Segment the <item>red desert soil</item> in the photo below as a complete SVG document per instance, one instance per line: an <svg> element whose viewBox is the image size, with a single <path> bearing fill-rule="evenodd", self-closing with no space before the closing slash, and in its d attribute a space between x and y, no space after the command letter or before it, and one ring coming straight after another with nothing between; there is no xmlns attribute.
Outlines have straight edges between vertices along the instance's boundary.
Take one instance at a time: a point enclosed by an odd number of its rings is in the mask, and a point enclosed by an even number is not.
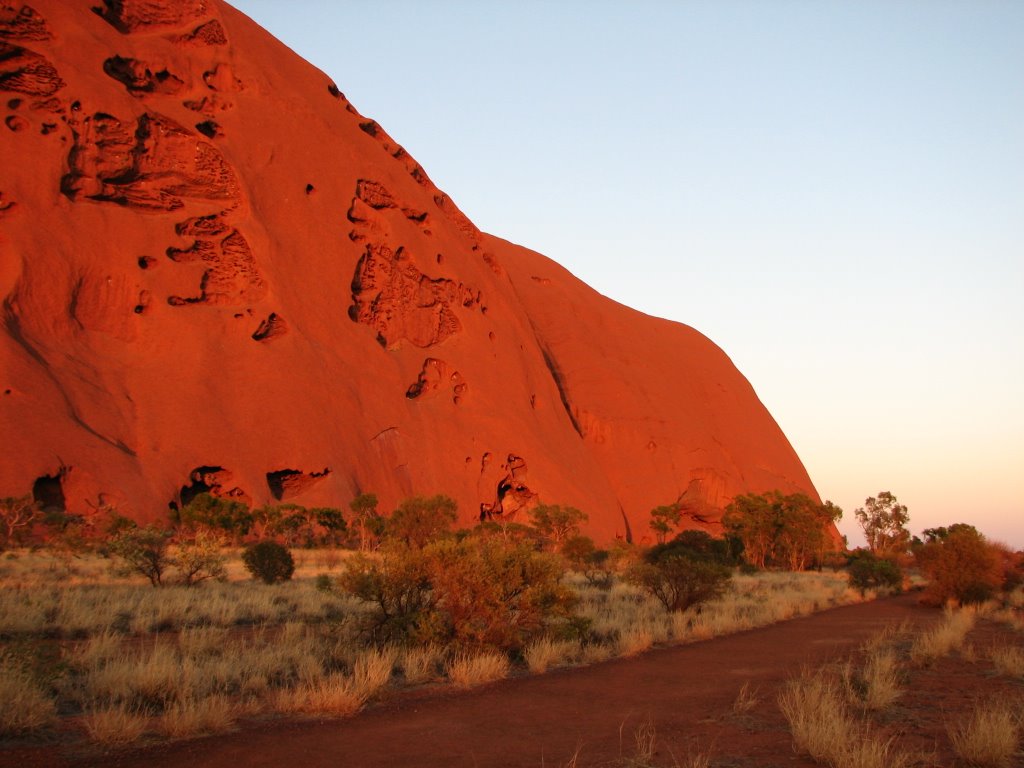
<svg viewBox="0 0 1024 768"><path fill-rule="evenodd" d="M375 492L385 512L407 495L444 492L457 500L464 524L484 513L508 519L535 502L569 504L589 513L591 536L644 536L649 509L679 501L689 526L716 531L721 509L737 493L777 490L818 495L799 458L753 389L720 348L691 327L643 315L603 297L546 257L481 232L381 125L359 114L333 81L221 0L0 0L0 447L0 496L34 494L40 501L87 517L108 506L140 520L156 520L203 490L258 506L281 502L344 508L361 491ZM359 29L338 29L340 46Z"/></svg>
<svg viewBox="0 0 1024 768"><path fill-rule="evenodd" d="M853 653L861 642L884 627L906 621L918 629L937 620L942 614L919 606L915 595L834 609L816 615L705 642L653 651L637 657L539 676L511 679L466 693L434 688L403 694L347 720L323 722L248 722L234 734L151 748L125 754L69 758L49 749L0 753L0 763L29 768L42 767L117 766L121 768L260 766L313 768L407 766L430 768L564 765L579 748L578 766L604 765L634 754L634 731L649 719L657 730L658 765L673 765L673 754L682 761L690 748L712 749L717 765L750 768L815 765L792 751L790 735L775 703L781 685L807 665L814 667ZM881 727L901 734L905 748L936 753L940 765L952 764L944 724L983 695L1021 697L1020 684L993 676L984 652L993 642L1020 644L1020 637L983 620L967 639L978 649L978 662L944 658L928 670L912 670L905 695L883 716ZM744 682L757 691L762 703L745 715L734 714L731 707Z"/></svg>

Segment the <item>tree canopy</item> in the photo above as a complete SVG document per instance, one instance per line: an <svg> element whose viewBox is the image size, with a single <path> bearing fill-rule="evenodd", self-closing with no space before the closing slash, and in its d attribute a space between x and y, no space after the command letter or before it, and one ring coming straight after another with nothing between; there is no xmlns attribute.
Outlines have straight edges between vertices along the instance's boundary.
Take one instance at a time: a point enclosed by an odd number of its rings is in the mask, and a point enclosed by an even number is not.
<svg viewBox="0 0 1024 768"><path fill-rule="evenodd" d="M842 517L842 509L828 501L821 505L802 493L784 495L777 490L759 494L744 494L736 497L726 510L723 521L726 531L743 542L745 560L754 567L802 570L823 559L825 552L832 546L828 528Z"/></svg>

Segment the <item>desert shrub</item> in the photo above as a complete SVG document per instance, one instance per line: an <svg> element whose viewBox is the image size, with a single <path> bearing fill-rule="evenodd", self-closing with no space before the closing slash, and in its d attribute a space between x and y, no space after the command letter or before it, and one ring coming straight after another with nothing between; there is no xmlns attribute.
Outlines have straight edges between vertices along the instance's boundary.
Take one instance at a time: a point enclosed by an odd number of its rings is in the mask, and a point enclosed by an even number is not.
<svg viewBox="0 0 1024 768"><path fill-rule="evenodd" d="M436 495L432 497L417 496L403 500L386 521L384 530L386 538L392 541L402 543L409 547L422 548L430 542L449 534L457 518L457 506L455 500L443 495Z"/></svg>
<svg viewBox="0 0 1024 768"><path fill-rule="evenodd" d="M735 565L736 561L733 555L731 542L725 539L713 537L705 531L695 530L687 530L681 532L668 542L651 547L644 556L647 561L653 562L673 554L681 554L706 560L730 566Z"/></svg>
<svg viewBox="0 0 1024 768"><path fill-rule="evenodd" d="M952 599L964 604L981 603L991 598L1003 585L1004 579L1003 566L996 549L987 542L984 536L972 526L960 524L951 527L944 536L936 535L926 543L916 548L915 555L916 562L929 579L924 600L934 605L940 605Z"/></svg>
<svg viewBox="0 0 1024 768"><path fill-rule="evenodd" d="M517 650L552 626L569 619L577 601L575 593L561 583L563 569L558 558L535 551L528 543L509 541L494 537L471 536L458 541L451 539L434 542L423 549L399 546L387 548L377 560L362 556L350 558L339 580L340 586L364 602L368 609L363 618L363 629L378 641L455 644L462 647L488 647Z"/></svg>
<svg viewBox="0 0 1024 768"><path fill-rule="evenodd" d="M885 589L899 591L902 585L903 574L897 563L891 559L879 557L868 550L862 550L854 553L850 558L848 569L850 585L859 590L863 596L868 590L876 590Z"/></svg>
<svg viewBox="0 0 1024 768"><path fill-rule="evenodd" d="M42 518L42 513L39 506L33 499L31 495L20 497L8 497L0 498L0 548L16 543L20 536L29 531L34 524Z"/></svg>
<svg viewBox="0 0 1024 768"><path fill-rule="evenodd" d="M572 568L583 575L588 584L603 590L611 589L614 579L614 574L611 554L608 550L597 549L592 539L585 536L573 536L564 543L561 554L569 563Z"/></svg>
<svg viewBox="0 0 1024 768"><path fill-rule="evenodd" d="M180 528L193 531L201 529L218 530L228 534L238 539L248 534L252 527L254 519L249 507L244 503L215 496L206 492L196 495L188 504L173 513L174 521Z"/></svg>
<svg viewBox="0 0 1024 768"><path fill-rule="evenodd" d="M646 591L661 602L668 612L681 612L719 597L724 593L731 577L731 568L710 558L701 556L681 547L669 548L653 548L642 562L632 565L626 572L626 580Z"/></svg>
<svg viewBox="0 0 1024 768"><path fill-rule="evenodd" d="M348 559L338 579L338 585L364 603L367 609L361 617L361 630L377 643L395 642L406 643L429 642L431 635L430 625L435 601L432 591L426 559L422 551L406 548L390 548L377 559L361 554Z"/></svg>
<svg viewBox="0 0 1024 768"><path fill-rule="evenodd" d="M550 627L569 618L578 602L577 594L560 582L564 573L561 561L556 557L538 552L527 543L507 542L499 539L471 537L459 542L449 541L438 542L427 549L430 582L436 602L433 623L437 639L471 647L490 647L516 651Z"/></svg>
<svg viewBox="0 0 1024 768"><path fill-rule="evenodd" d="M109 551L115 558L114 572L121 576L139 574L145 576L154 587L162 586L164 574L174 562L169 549L172 531L159 529L153 526L142 528L134 526L123 530L110 542Z"/></svg>
<svg viewBox="0 0 1024 768"><path fill-rule="evenodd" d="M191 539L179 542L173 561L174 566L178 572L178 579L184 586L191 586L210 579L222 581L226 579L225 557L222 550L224 543L220 537L210 531L199 531Z"/></svg>
<svg viewBox="0 0 1024 768"><path fill-rule="evenodd" d="M241 555L245 567L254 578L262 580L267 585L290 580L295 570L294 560L289 550L281 544L271 541L261 541L246 548Z"/></svg>

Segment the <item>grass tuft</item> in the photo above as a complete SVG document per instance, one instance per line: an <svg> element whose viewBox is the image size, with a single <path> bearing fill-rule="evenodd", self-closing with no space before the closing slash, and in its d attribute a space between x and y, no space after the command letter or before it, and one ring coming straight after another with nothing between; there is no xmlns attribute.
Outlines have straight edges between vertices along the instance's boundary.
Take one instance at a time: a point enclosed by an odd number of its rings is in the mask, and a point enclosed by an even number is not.
<svg viewBox="0 0 1024 768"><path fill-rule="evenodd" d="M0 736L26 735L39 732L51 725L56 720L56 710L54 702L39 688L28 674L17 668L5 664L0 667Z"/></svg>
<svg viewBox="0 0 1024 768"><path fill-rule="evenodd" d="M108 707L92 710L86 713L83 722L90 739L96 743L109 746L127 745L136 741L145 733L150 720L143 712L124 704L116 704Z"/></svg>
<svg viewBox="0 0 1024 768"><path fill-rule="evenodd" d="M446 664L446 672L453 685L459 688L469 688L505 678L509 671L509 661L505 655L494 651L487 651L476 654L458 653Z"/></svg>
<svg viewBox="0 0 1024 768"><path fill-rule="evenodd" d="M932 629L921 634L914 641L910 650L911 660L918 665L927 666L937 659L963 647L967 635L974 626L976 619L976 612L968 607L955 610L947 608L941 623Z"/></svg>
<svg viewBox="0 0 1024 768"><path fill-rule="evenodd" d="M956 755L968 765L983 768L1008 768L1012 765L1019 746L1021 734L1021 719L1003 702L986 706L977 706L970 719L963 723L949 727L948 733Z"/></svg>
<svg viewBox="0 0 1024 768"><path fill-rule="evenodd" d="M1010 645L993 648L990 652L990 658L995 666L996 670L1000 674L1015 677L1024 677L1024 649Z"/></svg>
<svg viewBox="0 0 1024 768"><path fill-rule="evenodd" d="M541 674L553 667L571 662L579 648L579 644L571 641L559 641L544 637L531 642L524 651L524 659L531 673Z"/></svg>
<svg viewBox="0 0 1024 768"><path fill-rule="evenodd" d="M201 699L188 699L174 703L161 715L156 726L159 733L173 739L188 738L203 734L219 733L230 729L235 724L234 709L228 699L220 694Z"/></svg>

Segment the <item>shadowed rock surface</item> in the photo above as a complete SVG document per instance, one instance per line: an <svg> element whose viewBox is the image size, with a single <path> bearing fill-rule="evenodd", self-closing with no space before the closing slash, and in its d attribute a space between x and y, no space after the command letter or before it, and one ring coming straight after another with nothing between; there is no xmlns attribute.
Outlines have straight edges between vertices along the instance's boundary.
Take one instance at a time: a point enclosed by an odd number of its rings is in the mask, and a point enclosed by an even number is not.
<svg viewBox="0 0 1024 768"><path fill-rule="evenodd" d="M241 14L218 0L85 0L0 1L0 168L0 433L0 495L28 494L41 477L57 483L69 510L84 515L108 503L141 520L159 519L198 488L249 501L344 507L358 492L375 491L385 511L406 495L444 493L456 498L464 523L481 515L521 519L536 502L574 505L590 514L589 532L600 538L646 534L649 509L679 500L689 526L715 531L722 508L736 493L777 489L817 494L796 454L749 384L718 347L687 326L643 315L605 298L541 255L480 232L381 125L360 115L334 83Z"/></svg>

